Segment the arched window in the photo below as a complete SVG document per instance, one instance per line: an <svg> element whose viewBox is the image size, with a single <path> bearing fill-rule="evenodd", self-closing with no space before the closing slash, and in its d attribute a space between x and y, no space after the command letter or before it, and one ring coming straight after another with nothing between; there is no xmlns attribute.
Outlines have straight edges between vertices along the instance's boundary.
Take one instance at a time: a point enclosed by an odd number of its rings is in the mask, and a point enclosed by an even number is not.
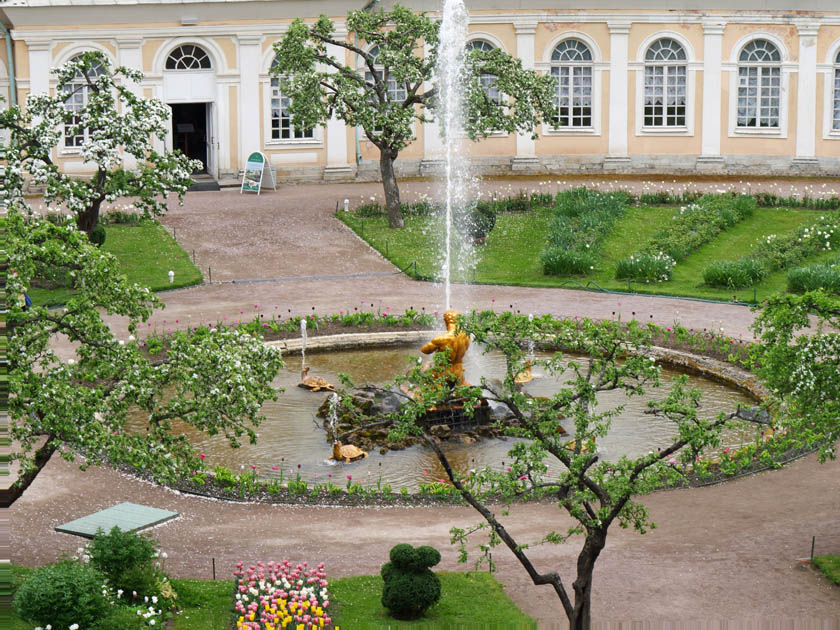
<svg viewBox="0 0 840 630"><path fill-rule="evenodd" d="M835 60L834 75L833 111L833 118L832 129L836 131L840 131L840 52L839 50Z"/></svg>
<svg viewBox="0 0 840 630"><path fill-rule="evenodd" d="M490 73L482 73L479 78L482 88L490 101L499 104L501 96L496 85L497 76ZM490 52L496 48L493 44L485 40L479 39L468 41L464 51L468 54L472 51Z"/></svg>
<svg viewBox="0 0 840 630"><path fill-rule="evenodd" d="M388 97L391 102L399 102L404 101L407 97L407 92L404 85L399 85L394 77L389 73L387 77L386 85ZM385 69L383 65L377 62L380 55L379 47L375 46L368 52L374 60L374 67L378 80L385 80ZM365 72L365 80L370 83L374 83L374 76L369 70Z"/></svg>
<svg viewBox="0 0 840 630"><path fill-rule="evenodd" d="M644 127L686 127L687 76L686 53L682 45L672 38L662 38L653 42L646 52L645 57L644 96Z"/></svg>
<svg viewBox="0 0 840 630"><path fill-rule="evenodd" d="M585 43L577 39L565 39L558 44L552 52L551 63L551 74L555 77L557 85L555 99L558 115L555 121L555 127L586 128L592 126L593 74L591 51Z"/></svg>
<svg viewBox="0 0 840 630"><path fill-rule="evenodd" d="M190 44L185 44L177 47L170 53L166 61L165 66L165 70L203 70L212 68L211 60L207 53L199 46Z"/></svg>
<svg viewBox="0 0 840 630"><path fill-rule="evenodd" d="M65 108L73 114L64 124L64 148L79 148L89 139L89 131L85 128L79 128L82 110L86 106L89 99L91 88L89 82L94 82L97 77L105 73L104 67L97 61L86 70L87 78L80 70L72 81L65 84L64 91L67 95L65 99ZM77 61L81 59L81 55L77 55L70 60Z"/></svg>
<svg viewBox="0 0 840 630"><path fill-rule="evenodd" d="M314 135L314 129L301 129L293 126L291 113L289 111L291 100L282 94L280 88L280 79L272 75L271 82L271 99L270 136L271 140L279 140L312 139ZM276 69L278 65L276 58L272 65L272 70Z"/></svg>
<svg viewBox="0 0 840 630"><path fill-rule="evenodd" d="M748 128L780 128L781 78L781 55L779 49L767 39L755 39L746 44L740 52L738 66L737 117L737 127Z"/></svg>

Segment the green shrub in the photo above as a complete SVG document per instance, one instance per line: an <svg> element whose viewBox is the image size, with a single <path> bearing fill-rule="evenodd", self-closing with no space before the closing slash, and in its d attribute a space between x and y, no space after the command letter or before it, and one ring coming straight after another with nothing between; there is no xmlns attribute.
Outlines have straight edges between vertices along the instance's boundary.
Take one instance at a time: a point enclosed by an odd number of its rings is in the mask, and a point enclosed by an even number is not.
<svg viewBox="0 0 840 630"><path fill-rule="evenodd" d="M596 256L590 251L582 251L559 247L548 247L542 252L541 261L543 268L543 272L548 275L585 274L593 270L596 263Z"/></svg>
<svg viewBox="0 0 840 630"><path fill-rule="evenodd" d="M382 605L389 610L392 616L399 619L415 619L421 617L427 609L439 601L441 593L440 579L429 569L440 562L441 556L437 550L427 545L415 548L408 544L398 544L390 550L390 561L382 566L381 573L384 583L382 598Z"/></svg>
<svg viewBox="0 0 840 630"><path fill-rule="evenodd" d="M145 536L132 532L125 532L115 525L109 533L98 531L88 546L88 552L91 564L104 574L113 588L128 593L137 592L140 597L158 595L158 574L154 563L157 556L157 545L155 541Z"/></svg>
<svg viewBox="0 0 840 630"><path fill-rule="evenodd" d="M719 288L741 288L755 285L767 276L767 269L760 260L749 258L745 258L735 261L721 261L713 263L706 268L703 273L704 281L706 285Z"/></svg>
<svg viewBox="0 0 840 630"><path fill-rule="evenodd" d="M89 236L90 241L94 244L101 247L104 243L106 239L106 229L100 224L96 224L93 228Z"/></svg>
<svg viewBox="0 0 840 630"><path fill-rule="evenodd" d="M788 272L787 281L787 287L790 292L802 293L815 290L822 289L829 293L840 294L840 257L832 263L815 264L794 268Z"/></svg>
<svg viewBox="0 0 840 630"><path fill-rule="evenodd" d="M458 228L462 233L471 238L476 240L485 238L492 230L495 225L496 219L496 214L489 202L479 202L466 212L456 216L456 224Z"/></svg>
<svg viewBox="0 0 840 630"><path fill-rule="evenodd" d="M638 282L651 283L663 282L670 280L675 263L674 259L663 253L655 254L641 253L619 261L616 268L616 278L620 280L631 279Z"/></svg>
<svg viewBox="0 0 840 630"><path fill-rule="evenodd" d="M143 219L143 215L138 213L118 210L112 210L100 217L100 222L106 224L133 225L139 224Z"/></svg>
<svg viewBox="0 0 840 630"><path fill-rule="evenodd" d="M101 627L103 617L110 609L108 598L103 593L104 575L92 567L73 561L65 560L54 564L48 565L37 570L24 580L17 590L14 600L15 611L20 618L37 626L45 627L50 623L54 629L68 628L73 624L79 624L80 628L87 630Z"/></svg>

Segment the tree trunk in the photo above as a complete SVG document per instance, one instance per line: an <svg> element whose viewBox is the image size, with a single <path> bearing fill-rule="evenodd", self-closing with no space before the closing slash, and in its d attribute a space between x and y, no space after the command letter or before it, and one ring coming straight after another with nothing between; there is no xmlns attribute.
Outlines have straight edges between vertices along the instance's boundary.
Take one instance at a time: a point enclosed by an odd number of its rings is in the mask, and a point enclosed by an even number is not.
<svg viewBox="0 0 840 630"><path fill-rule="evenodd" d="M591 600L592 580L595 563L601 551L604 547L606 534L601 532L588 534L583 548L578 558L577 577L573 585L575 600L573 615L569 617L570 630L589 630L591 621Z"/></svg>
<svg viewBox="0 0 840 630"><path fill-rule="evenodd" d="M79 230L85 232L89 237L94 227L98 224L101 200L95 200L81 213L77 217L77 226Z"/></svg>
<svg viewBox="0 0 840 630"><path fill-rule="evenodd" d="M385 149L380 149L380 167L385 195L385 206L390 228L400 228L404 227L403 217L400 205L399 191L397 182L394 171L394 162L397 156L396 152Z"/></svg>

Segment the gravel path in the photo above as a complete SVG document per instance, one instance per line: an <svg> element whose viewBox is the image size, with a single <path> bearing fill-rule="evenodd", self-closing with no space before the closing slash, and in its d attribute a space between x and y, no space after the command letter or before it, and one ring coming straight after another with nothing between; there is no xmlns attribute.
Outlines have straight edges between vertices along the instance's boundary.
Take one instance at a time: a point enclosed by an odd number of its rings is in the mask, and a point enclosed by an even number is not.
<svg viewBox="0 0 840 630"><path fill-rule="evenodd" d="M593 607L595 621L663 623L727 621L773 627L840 629L840 590L798 562L809 553L812 535L817 537L817 553L840 553L840 461L819 465L812 455L781 470L707 488L656 493L643 499L659 527L643 536L624 530L613 531L596 568ZM167 308L152 321L159 329L200 321L250 319L254 313L327 313L359 307L400 311L409 306L442 309L441 288L391 273L395 270L331 216L337 200L383 196L379 184L287 185L258 197L239 195L238 190L189 194L185 207L174 207L164 220L187 251L195 250L201 268L213 268L213 280L281 280L196 287L160 294ZM449 545L448 528L478 522L476 514L465 508L325 508L233 504L185 496L101 468L82 471L55 457L23 496L8 511L12 562L35 566L76 549L81 539L52 531L56 525L126 500L178 511L182 518L153 530L169 555L168 568L175 577L208 577L213 556L221 576L229 576L235 562L278 559L325 561L331 576L377 573L391 545L401 542L435 545L443 553L442 569L458 569L456 551ZM615 312L667 325L677 320L690 328L724 328L727 334L748 338L752 315L747 308L676 299L606 295L551 289L457 286L452 301L458 308L513 308L526 312L609 317ZM545 627L563 627L561 606L549 587L533 587L510 553L500 549L494 555L500 569L497 575L515 602ZM566 528L568 521L553 505L515 506L505 520L522 540L533 540L550 529ZM578 543L533 549L539 570L557 570L571 581ZM765 187L775 191L840 189L836 180L741 182L707 180L700 184L714 190L729 186ZM542 187L553 191L562 184L537 179L494 182L485 187L505 192ZM401 183L404 199L435 193L428 182ZM658 183L623 178L620 187L651 191ZM601 181L603 187L618 184L612 179Z"/></svg>

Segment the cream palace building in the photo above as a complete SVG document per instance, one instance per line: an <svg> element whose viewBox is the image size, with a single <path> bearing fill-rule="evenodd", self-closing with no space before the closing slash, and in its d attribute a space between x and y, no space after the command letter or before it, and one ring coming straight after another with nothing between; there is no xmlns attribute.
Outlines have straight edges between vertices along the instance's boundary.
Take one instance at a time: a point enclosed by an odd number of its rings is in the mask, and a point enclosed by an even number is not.
<svg viewBox="0 0 840 630"><path fill-rule="evenodd" d="M591 1L583 8L566 0L468 0L471 46L497 47L520 58L526 67L556 76L559 119L538 129L539 136L497 134L471 145L472 162L484 173L556 173L601 172L792 174L840 175L840 0L797 0L793 10L779 0L735 0L710 6L697 0ZM272 48L293 18L330 14L343 37L354 38L341 27L349 9L390 9L391 0L226 0L203 2L183 0L2 0L0 10L6 42L0 44L0 96L24 104L27 95L56 89L50 70L86 50L101 50L114 63L141 69L146 79L134 89L143 96L160 98L172 108L172 127L163 142L203 160L211 177L234 181L250 151L266 153L280 180L377 178L379 153L362 132L333 119L313 130L295 129L285 111L285 99L269 72L273 59ZM415 141L395 162L399 176L422 175L436 170L442 149L435 123L417 124ZM82 137L65 136L55 157L66 171L83 173L90 168L78 158ZM441 9L438 1L406 0L403 5L435 15ZM334 46L332 53L354 67L355 57Z"/></svg>

